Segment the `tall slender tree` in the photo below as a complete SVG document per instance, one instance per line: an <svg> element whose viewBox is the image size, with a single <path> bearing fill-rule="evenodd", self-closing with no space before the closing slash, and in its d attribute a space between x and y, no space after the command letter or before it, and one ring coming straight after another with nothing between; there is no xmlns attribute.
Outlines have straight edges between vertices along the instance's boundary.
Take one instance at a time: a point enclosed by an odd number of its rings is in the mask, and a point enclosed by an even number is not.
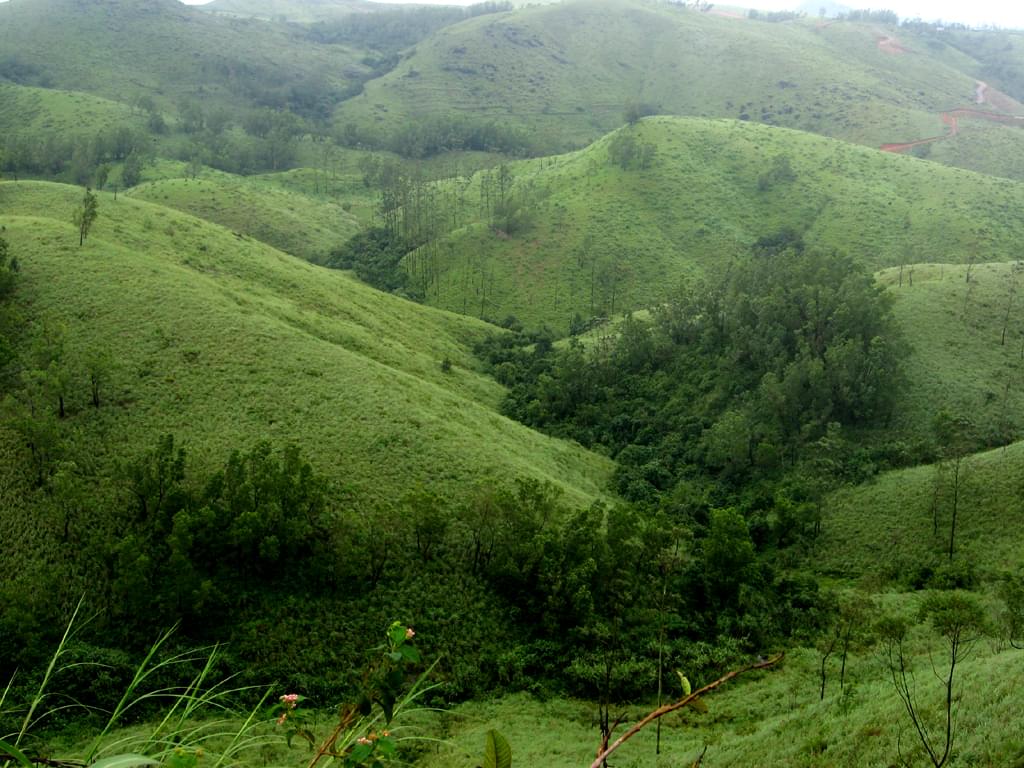
<svg viewBox="0 0 1024 768"><path fill-rule="evenodd" d="M75 211L73 215L73 222L78 228L80 239L79 245L82 246L91 229L92 226L98 216L98 201L96 195L92 193L90 188L86 186L85 193L79 206Z"/></svg>

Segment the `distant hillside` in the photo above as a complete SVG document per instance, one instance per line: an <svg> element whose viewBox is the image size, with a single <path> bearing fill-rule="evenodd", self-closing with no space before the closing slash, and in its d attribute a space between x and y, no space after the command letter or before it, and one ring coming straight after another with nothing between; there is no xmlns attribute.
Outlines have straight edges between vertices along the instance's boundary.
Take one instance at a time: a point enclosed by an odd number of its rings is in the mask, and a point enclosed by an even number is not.
<svg viewBox="0 0 1024 768"><path fill-rule="evenodd" d="M546 324L564 334L572 317L604 316L656 303L681 281L727 265L733 255L747 251L757 239L788 229L801 233L809 246L846 252L872 269L922 261L1006 261L1015 258L1024 230L1024 185L807 134L743 122L650 117L577 153L510 165L513 181L508 197L521 211L511 234L477 208L482 183L496 196L494 174L476 176L464 196L476 221L406 259L407 270L423 287L429 304L500 320L512 314L531 327ZM612 159L624 146L651 147L646 169L640 157L623 166Z"/></svg>
<svg viewBox="0 0 1024 768"><path fill-rule="evenodd" d="M880 45L895 32L872 25L846 22L820 26L812 19L778 24L697 11L676 5L635 0L597 0L518 9L512 13L481 17L442 30L420 44L390 73L366 85L364 93L341 106L335 118L340 126L350 123L373 135L399 124L457 115L467 120L491 120L528 130L539 151L555 151L585 144L622 123L628 106L643 105L659 113L736 118L807 130L874 146L905 136L929 136L940 110L972 101L975 84L962 62L932 57L926 44Z"/></svg>
<svg viewBox="0 0 1024 768"><path fill-rule="evenodd" d="M23 0L0 4L0 77L22 84L89 92L131 105L142 94L173 107L183 97L229 104L300 104L303 99L336 101L369 70L358 62L362 55L344 46L310 45L302 30L253 20L223 18L173 0Z"/></svg>
<svg viewBox="0 0 1024 768"><path fill-rule="evenodd" d="M126 104L78 92L22 86L0 80L0 136L22 133L39 137L53 132L65 138L71 135L94 135L98 132L124 126L140 129L145 125L145 117Z"/></svg>
<svg viewBox="0 0 1024 768"><path fill-rule="evenodd" d="M313 22L337 18L353 13L373 12L381 9L381 4L363 0L215 0L198 7L205 11L236 16L286 20L297 22Z"/></svg>

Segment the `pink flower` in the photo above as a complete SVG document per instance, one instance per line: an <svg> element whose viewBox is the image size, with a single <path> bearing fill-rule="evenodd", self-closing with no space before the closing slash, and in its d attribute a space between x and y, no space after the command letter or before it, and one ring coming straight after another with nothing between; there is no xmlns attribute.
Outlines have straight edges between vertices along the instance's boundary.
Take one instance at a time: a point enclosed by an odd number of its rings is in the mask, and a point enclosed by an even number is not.
<svg viewBox="0 0 1024 768"><path fill-rule="evenodd" d="M289 708L294 709L297 705L299 697L298 694L285 694L280 697L280 702Z"/></svg>
<svg viewBox="0 0 1024 768"><path fill-rule="evenodd" d="M405 636L406 640L412 640L416 633L411 627L406 629L406 631Z"/></svg>
<svg viewBox="0 0 1024 768"><path fill-rule="evenodd" d="M366 737L360 737L357 741L358 744L363 745L367 745L372 744L372 740Z"/></svg>

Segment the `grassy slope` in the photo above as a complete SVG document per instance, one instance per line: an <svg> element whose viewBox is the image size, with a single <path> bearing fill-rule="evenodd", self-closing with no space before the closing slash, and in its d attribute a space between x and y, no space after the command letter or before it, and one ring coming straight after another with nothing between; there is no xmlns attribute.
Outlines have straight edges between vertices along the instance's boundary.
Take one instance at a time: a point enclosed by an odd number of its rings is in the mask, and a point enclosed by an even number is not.
<svg viewBox="0 0 1024 768"><path fill-rule="evenodd" d="M337 120L382 128L392 121L449 113L489 117L527 128L545 147L554 150L588 142L620 124L625 105L638 101L659 105L664 113L725 117L747 115L753 120L813 131L875 146L899 136L929 136L938 111L972 100L974 80L943 58L931 58L927 46L909 42L914 54L893 55L880 50L876 42L886 31L875 26L846 23L819 28L812 21L776 24L704 14L640 0L603 0L524 8L511 13L474 19L441 31L417 46L414 53L387 75L368 84L364 94L340 106Z"/></svg>
<svg viewBox="0 0 1024 768"><path fill-rule="evenodd" d="M873 580L905 579L923 566L933 567L946 561L951 506L948 473L944 478L939 500L938 534L933 532L932 503L937 474L934 466L923 466L885 474L865 485L836 493L826 511L822 541L813 561L820 572L850 578L867 577ZM1024 559L1024 545L1019 536L1006 534L1019 531L1024 521L1024 507L1019 496L1024 477L1024 443L970 456L961 467L962 484L958 515L957 554L977 569L980 575L989 575L1017 567Z"/></svg>
<svg viewBox="0 0 1024 768"><path fill-rule="evenodd" d="M200 465L222 461L230 449L250 446L260 438L300 443L320 470L351 488L354 504L393 501L419 482L442 492L463 492L480 481L530 475L549 479L565 487L572 500L583 501L600 493L610 468L609 462L565 443L544 437L496 414L501 388L477 372L468 345L488 330L474 321L404 302L193 217L141 201L101 195L99 220L84 249L78 249L70 218L79 190L50 183L0 183L0 202L7 237L23 268L19 298L28 317L67 325L70 357L92 347L109 350L119 360L109 396L117 405L90 415L84 384L73 396L71 426L79 430L81 447L101 462L130 456L152 444L158 434L172 432L185 442ZM6 436L4 466L16 472L15 449ZM455 363L451 374L440 372L440 360L447 356ZM8 470L0 486L14 487Z"/></svg>
<svg viewBox="0 0 1024 768"><path fill-rule="evenodd" d="M609 136L580 152L513 165L519 191L530 188L534 225L517 237L508 237L478 223L453 233L432 253L415 257L435 264L441 276L431 286L427 301L441 307L500 319L512 313L531 326L546 323L563 332L573 314L590 315L591 282L594 286L594 314L611 311L611 293L616 293L616 312L658 301L682 279L726 264L733 255L745 252L756 239L787 226L802 231L810 245L847 252L873 269L920 261L1006 260L1015 258L1024 229L1024 185L803 133L735 121L648 117L635 128L639 140L657 145L657 157L649 170L623 170L608 161ZM796 178L760 191L757 178L770 170L777 157L787 158ZM467 200L479 199L477 187L469 188Z"/></svg>
<svg viewBox="0 0 1024 768"><path fill-rule="evenodd" d="M878 277L894 293L896 316L913 348L906 365L909 386L897 409L897 422L906 431L926 433L941 408L970 419L980 433L997 440L1000 435L1020 436L1024 409L1024 319L1019 290L1023 276L1018 263L981 264L972 269L972 283L966 283L964 265L914 265L912 287L906 269L902 288L898 284L898 270L885 270ZM869 484L837 493L828 509L821 548L815 557L816 566L825 573L851 578L870 577L901 578L923 565L941 563L948 538L951 503L948 470L940 484L938 500L938 533L934 532L933 503L939 469L932 465L884 474ZM984 574L1014 567L1024 559L1024 541L1006 534L1024 525L1024 506L1019 495L1024 481L1024 442L968 457L962 467L963 487L959 504L958 551ZM1007 306L1011 309L1005 346L1000 343Z"/></svg>
<svg viewBox="0 0 1024 768"><path fill-rule="evenodd" d="M1024 410L1024 326L1018 287L1023 277L1017 264L981 264L972 269L972 284L966 283L964 265L914 265L912 287L906 269L903 287L898 286L898 270L887 270L879 276L896 296L895 313L913 348L906 365L909 387L896 412L899 425L910 432L927 432L939 409L970 418L980 433L993 437L1021 434L1021 415ZM933 511L938 469L932 465L883 474L871 483L836 494L828 510L821 550L815 555L816 566L824 572L849 578L870 577L901 578L923 565L941 563L948 538L951 504L948 473L942 479L938 499L938 534L934 532ZM985 574L1011 567L1024 560L1024 545L1018 537L1005 535L1024 524L1024 508L1019 495L1024 481L1024 443L1018 443L969 457L962 467L963 490L959 504L958 551ZM1006 345L1000 343L1007 306L1011 308Z"/></svg>
<svg viewBox="0 0 1024 768"><path fill-rule="evenodd" d="M236 16L269 19L278 19L283 18L293 22L306 23L337 19L349 14L380 10L380 4L363 0L302 0L298 3L293 0L214 0L200 7L206 11Z"/></svg>
<svg viewBox="0 0 1024 768"><path fill-rule="evenodd" d="M1019 289L1024 276L1018 263L989 263L972 267L970 284L965 281L966 265L914 264L911 285L910 267L904 270L903 286L899 286L898 268L880 272L878 281L888 286L896 301L894 307L897 320L913 349L906 363L910 395L898 410L897 423L906 430L929 429L934 414L941 408L971 416L979 431L995 439L1004 421L1019 426L1024 408L1024 307ZM1007 331L1004 344L1001 337L1005 319Z"/></svg>
<svg viewBox="0 0 1024 768"><path fill-rule="evenodd" d="M927 159L948 165L972 170L991 175L1020 180L1024 179L1024 128L998 124L976 119L967 118L959 120L959 132L957 136L932 144L927 153Z"/></svg>
<svg viewBox="0 0 1024 768"><path fill-rule="evenodd" d="M239 95L232 85L232 72L257 72L269 81L314 76L344 87L357 71L359 54L343 46L314 46L304 39L299 31L258 21L223 18L173 0L24 0L0 4L0 52L36 69L47 86L85 91L126 103L145 92L170 105L184 95L239 103Z"/></svg>
<svg viewBox="0 0 1024 768"><path fill-rule="evenodd" d="M825 701L819 701L817 671L821 659L813 650L791 650L780 669L731 683L707 699L709 714L673 715L663 719L661 757L655 757L655 726L649 727L620 750L613 763L620 768L689 766L708 744L704 765L725 767L780 766L795 768L864 768L897 764L897 737L901 738L905 755L918 742L877 654L852 657L848 670L849 696L844 699L838 692L838 664L830 669L831 687ZM416 762L423 768L469 768L479 764L487 729L498 728L512 744L514 764L541 765L551 768L581 768L590 764L599 740L596 704L555 699L540 702L523 694L488 702L471 702L456 708L448 718L452 740ZM993 768L1019 765L1024 756L1024 737L1019 726L1020 651L993 653L984 641L958 671L963 685L962 709L953 765ZM916 642L919 694L935 704L942 698L928 667L926 637L919 632ZM648 711L638 706L622 707L629 725ZM901 598L896 601L912 609L913 599Z"/></svg>
<svg viewBox="0 0 1024 768"><path fill-rule="evenodd" d="M206 178L157 181L138 186L128 193L133 197L164 205L210 221L250 236L286 252L316 263L323 263L332 248L336 247L357 232L361 226L355 217L333 202L223 174L215 174Z"/></svg>
<svg viewBox="0 0 1024 768"><path fill-rule="evenodd" d="M0 134L6 135L23 132L36 136L51 133L59 134L63 137L79 133L91 136L99 131L127 125L136 128L144 127L145 118L124 104L83 93L22 86L6 82L0 82Z"/></svg>

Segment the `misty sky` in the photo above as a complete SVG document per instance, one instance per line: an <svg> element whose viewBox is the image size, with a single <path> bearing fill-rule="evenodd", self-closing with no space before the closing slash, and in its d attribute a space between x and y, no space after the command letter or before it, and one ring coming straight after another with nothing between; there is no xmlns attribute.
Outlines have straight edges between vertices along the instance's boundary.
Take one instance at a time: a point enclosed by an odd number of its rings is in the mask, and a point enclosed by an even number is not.
<svg viewBox="0 0 1024 768"><path fill-rule="evenodd" d="M845 5L852 7L862 7L885 8L893 10L902 18L920 17L926 20L940 19L965 23L973 25L994 24L1004 27L1024 28L1024 3L1019 0L976 0L966 3L961 0L874 0L868 3L857 0L839 0ZM799 0L750 0L750 6L771 10L781 10L797 7ZM468 5L474 0L419 0L433 4ZM202 4L206 0L182 0L189 4ZM408 0L394 0L398 2L408 2Z"/></svg>

